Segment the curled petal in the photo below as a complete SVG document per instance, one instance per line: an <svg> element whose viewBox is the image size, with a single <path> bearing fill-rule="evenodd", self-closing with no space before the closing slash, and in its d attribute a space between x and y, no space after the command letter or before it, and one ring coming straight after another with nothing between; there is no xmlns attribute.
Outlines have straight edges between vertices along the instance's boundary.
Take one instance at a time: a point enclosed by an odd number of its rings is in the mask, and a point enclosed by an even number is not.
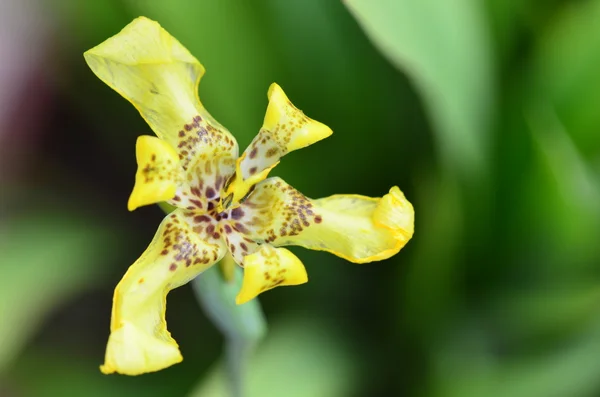
<svg viewBox="0 0 600 397"><path fill-rule="evenodd" d="M256 252L244 257L244 275L242 287L236 299L236 304L244 304L263 292L279 286L299 285L308 282L307 274L303 264L297 257L288 250L283 248L275 248L268 244L263 244Z"/></svg>
<svg viewBox="0 0 600 397"><path fill-rule="evenodd" d="M262 128L238 160L235 179L229 187L228 192L234 195L233 201L237 202L246 195L251 186L265 179L272 168L276 166L280 158L292 151L303 148L330 136L333 132L329 127L308 117L293 105L279 85L273 83L270 87L268 93L269 102Z"/></svg>
<svg viewBox="0 0 600 397"><path fill-rule="evenodd" d="M198 86L205 69L189 51L156 22L140 16L126 26L122 31L99 45L87 51L84 55L86 61L94 73L104 82L132 103L148 123L157 136L169 143L177 151L181 167L189 173L195 174L199 166L195 163L204 161L207 157L226 156L236 159L238 155L237 143L230 133L211 116L202 105L198 96Z"/></svg>
<svg viewBox="0 0 600 397"><path fill-rule="evenodd" d="M381 198L373 214L373 219L374 223L388 229L396 235L398 239L404 244L411 238L414 232L414 211L412 206L405 197L398 187L394 186L390 190L388 194Z"/></svg>
<svg viewBox="0 0 600 397"><path fill-rule="evenodd" d="M393 186L388 193L381 198L374 198L358 195L336 195L312 201L315 211L322 214L322 222L308 229L305 237L293 236L292 240L304 240L299 244L308 248L318 250L323 249L352 262L363 263L386 259L398 253L412 237L414 230L414 211L412 205L405 197L398 187Z"/></svg>
<svg viewBox="0 0 600 397"><path fill-rule="evenodd" d="M167 330L165 317L166 297L169 291L186 283L215 263L224 255L225 249L220 241L208 238L202 239L193 231L190 218L182 210L176 210L164 219L150 245L137 261L130 267L114 291L111 325L111 332L106 351L105 362L100 371L107 374L115 372L130 375L135 375L160 370L181 361L182 357L177 344Z"/></svg>
<svg viewBox="0 0 600 397"><path fill-rule="evenodd" d="M156 137L150 136L141 136L137 138L136 149L136 156L138 167L135 179L135 184L131 195L128 202L128 209L132 211L141 206L155 203L172 199L176 192L178 180L181 178L177 154L173 148L166 142Z"/></svg>
<svg viewBox="0 0 600 397"><path fill-rule="evenodd" d="M258 242L265 241L276 246L289 245L299 245L310 249L327 251L355 263L363 263L386 259L394 255L409 241L413 234L414 216L413 208L398 188L394 187L382 198L374 198L357 195L337 195L317 200L309 199L279 178L270 178L257 185L255 189L240 206L240 210L244 215L240 221L247 231L247 237Z"/></svg>

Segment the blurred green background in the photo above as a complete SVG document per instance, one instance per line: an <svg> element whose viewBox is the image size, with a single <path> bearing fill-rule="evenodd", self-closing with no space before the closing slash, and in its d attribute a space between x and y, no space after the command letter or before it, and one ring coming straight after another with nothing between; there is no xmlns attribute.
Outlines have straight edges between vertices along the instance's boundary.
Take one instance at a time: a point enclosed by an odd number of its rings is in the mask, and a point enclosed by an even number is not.
<svg viewBox="0 0 600 397"><path fill-rule="evenodd" d="M286 157L274 172L311 198L349 192L379 197L398 184L416 208L415 238L396 256L384 262L356 266L326 253L293 249L306 265L311 282L301 287L279 288L260 296L270 329L249 367L249 396L355 397L366 396L468 397L475 396L571 397L600 396L600 22L600 0L379 0L265 0L252 2L236 0L2 0L0 12L0 396L226 396L220 365L223 338L200 309L189 285L169 294L168 327L181 346L185 361L166 370L141 377L103 376L99 371L108 334L112 290L129 265L144 251L164 214L158 207L145 207L130 214L125 207L136 169L134 150L136 136L151 132L133 107L97 79L87 67L81 53L114 34L139 14L157 20L207 67L199 92L207 109L236 136L243 149L262 125L269 83L278 82L297 106L335 131L331 138Z"/></svg>

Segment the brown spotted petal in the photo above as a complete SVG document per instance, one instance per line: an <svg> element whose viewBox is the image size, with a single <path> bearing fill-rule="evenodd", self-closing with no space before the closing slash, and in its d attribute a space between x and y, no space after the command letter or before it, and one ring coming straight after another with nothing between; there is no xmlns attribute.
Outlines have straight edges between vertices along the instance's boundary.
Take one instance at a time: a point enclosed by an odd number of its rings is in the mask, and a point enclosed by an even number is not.
<svg viewBox="0 0 600 397"><path fill-rule="evenodd" d="M247 179L252 175L274 165L280 158L289 152L303 148L330 136L332 132L330 128L323 124L308 117L293 105L279 85L273 83L270 87L268 93L269 102L262 128L245 151L241 161L242 178Z"/></svg>
<svg viewBox="0 0 600 397"><path fill-rule="evenodd" d="M135 19L119 33L97 46L87 51L84 55L86 61L94 73L104 82L132 103L156 134L175 149L181 167L186 174L182 180L184 183L194 182L207 166L206 162L213 158L229 158L231 162L221 172L222 176L226 177L233 172L234 163L238 156L238 146L231 134L210 115L200 102L198 95L198 86L205 69L191 53L155 21L141 17ZM216 176L213 172L211 184L216 185ZM191 189L182 188L188 193Z"/></svg>
<svg viewBox="0 0 600 397"><path fill-rule="evenodd" d="M229 251L235 262L244 267L244 257L259 250L259 245L253 240L247 237L248 230L246 228L239 220L232 219L227 221L221 221L221 230L226 242ZM239 212L240 208L238 207L231 212L235 214Z"/></svg>
<svg viewBox="0 0 600 397"><path fill-rule="evenodd" d="M251 211L245 211L241 205L221 213L220 230L225 239L230 254L234 261L244 268L243 285L236 299L237 304L245 303L263 292L279 286L297 285L304 283L308 280L305 268L299 259L286 249L273 247L261 239L253 240L250 236L255 236L253 230L258 226Z"/></svg>
<svg viewBox="0 0 600 397"><path fill-rule="evenodd" d="M284 248L276 248L268 244L262 244L255 252L249 255L244 258L244 276L242 286L236 300L236 304L242 304L254 298L261 293L276 287L281 286L299 285L308 282L307 274L303 264L297 257L288 250Z"/></svg>
<svg viewBox="0 0 600 397"><path fill-rule="evenodd" d="M393 187L388 194L381 198L374 198L357 195L338 195L316 200L311 200L279 178L269 178L259 184L239 208L245 213L242 222L248 231L246 236L255 241L264 241L275 246L298 245L311 249L327 251L355 263L364 263L388 258L394 255L406 244L413 234L414 214L412 206L397 187Z"/></svg>
<svg viewBox="0 0 600 397"><path fill-rule="evenodd" d="M226 192L233 195L233 201L237 202L244 197L253 185L265 179L272 168L276 166L281 158L288 153L305 147L317 142L331 135L333 131L324 124L310 118L292 104L280 86L274 83L270 87L268 93L269 102L262 128L238 160L235 179Z"/></svg>
<svg viewBox="0 0 600 397"><path fill-rule="evenodd" d="M136 158L138 165L138 169L136 173L135 182L133 190L128 201L128 209L132 211L141 206L169 200L173 198L176 192L178 186L182 180L182 174L176 152L168 143L161 139L153 136L141 136L137 138L136 149Z"/></svg>
<svg viewBox="0 0 600 397"><path fill-rule="evenodd" d="M163 220L153 240L147 249L129 269L116 288L114 293L111 324L111 331L106 352L105 363L101 367L102 372L133 375L160 370L181 361L182 357L177 344L166 328L165 312L166 308L166 297L169 291L188 282L221 259L226 251L221 239L214 239L207 234L204 228L194 231L194 219L177 209Z"/></svg>

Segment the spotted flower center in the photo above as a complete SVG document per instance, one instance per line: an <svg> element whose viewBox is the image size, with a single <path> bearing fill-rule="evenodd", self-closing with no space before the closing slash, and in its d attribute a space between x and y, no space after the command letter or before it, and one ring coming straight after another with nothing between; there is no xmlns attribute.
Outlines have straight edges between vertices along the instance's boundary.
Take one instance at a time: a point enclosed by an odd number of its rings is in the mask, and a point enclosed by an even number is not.
<svg viewBox="0 0 600 397"><path fill-rule="evenodd" d="M223 130L213 127L209 121L199 116L195 116L191 122L184 125L177 135L178 141L176 145L178 150L180 176L177 180L177 189L175 195L169 200L170 204L186 210L205 213L216 219L219 214L214 211L222 212L222 203L223 189L227 182L235 173L235 162L238 156L237 144Z"/></svg>

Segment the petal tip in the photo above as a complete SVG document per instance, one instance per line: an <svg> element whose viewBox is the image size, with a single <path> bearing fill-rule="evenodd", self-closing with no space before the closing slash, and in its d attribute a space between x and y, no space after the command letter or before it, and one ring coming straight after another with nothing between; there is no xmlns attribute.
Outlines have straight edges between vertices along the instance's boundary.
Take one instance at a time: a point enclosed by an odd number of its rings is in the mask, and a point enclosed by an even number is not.
<svg viewBox="0 0 600 397"><path fill-rule="evenodd" d="M242 286L236 298L236 304L243 304L253 299L261 293L279 286L288 286L304 284L308 281L307 271L301 261L291 252L284 248L275 248L265 243L257 252L244 257L244 276Z"/></svg>
<svg viewBox="0 0 600 397"><path fill-rule="evenodd" d="M109 365L107 364L103 364L102 366L101 364L99 368L101 372L102 373L106 375L107 375L115 373L115 369Z"/></svg>
<svg viewBox="0 0 600 397"><path fill-rule="evenodd" d="M236 297L236 301L235 299L236 305L241 305L246 303L255 298L253 297L249 297L244 295L242 295L241 291Z"/></svg>
<svg viewBox="0 0 600 397"><path fill-rule="evenodd" d="M130 196L130 197L127 204L127 208L129 212L132 212L138 208L139 208L140 205L138 203L135 199L133 193Z"/></svg>
<svg viewBox="0 0 600 397"><path fill-rule="evenodd" d="M380 201L373 215L374 222L393 231L404 240L402 246L411 238L414 232L414 209L412 205L406 198L402 191L397 186L393 186L390 190Z"/></svg>
<svg viewBox="0 0 600 397"><path fill-rule="evenodd" d="M173 340L168 340L158 339L141 331L133 325L126 322L119 328L113 331L109 338L106 351L105 363L100 366L100 371L104 374L108 374L117 373L127 375L137 375L160 370L181 362L183 358L179 350L177 343Z"/></svg>
<svg viewBox="0 0 600 397"><path fill-rule="evenodd" d="M309 134L311 138L309 142L307 142L307 146L311 144L319 141L331 136L333 132L331 128L324 124L315 120L311 120L308 128L309 130Z"/></svg>
<svg viewBox="0 0 600 397"><path fill-rule="evenodd" d="M171 200L176 194L176 186L174 182L164 181L160 183L148 184L143 183L140 177L138 176L131 194L128 201L127 207L130 212L142 206L154 204L159 202Z"/></svg>
<svg viewBox="0 0 600 397"><path fill-rule="evenodd" d="M333 131L326 125L308 117L300 110L294 106L280 86L274 83L270 87L268 93L269 102L263 124L263 129L270 131L277 131L281 135L289 135L285 141L286 151L289 152L306 147L330 136Z"/></svg>
<svg viewBox="0 0 600 397"><path fill-rule="evenodd" d="M277 83L273 82L269 87L267 94L268 99L271 100L272 96L275 95L283 95L286 100L287 98L283 90Z"/></svg>

